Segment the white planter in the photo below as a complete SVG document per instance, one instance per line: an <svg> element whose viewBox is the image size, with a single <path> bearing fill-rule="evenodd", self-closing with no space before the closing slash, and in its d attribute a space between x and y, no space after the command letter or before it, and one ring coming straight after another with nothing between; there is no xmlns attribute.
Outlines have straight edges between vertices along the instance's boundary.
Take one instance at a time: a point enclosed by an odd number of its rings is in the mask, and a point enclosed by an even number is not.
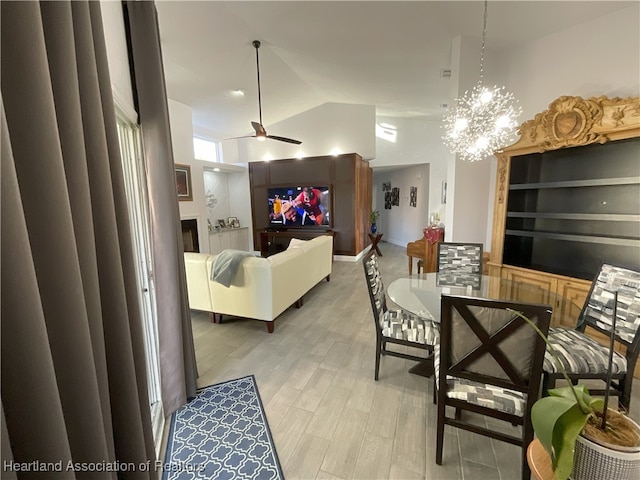
<svg viewBox="0 0 640 480"><path fill-rule="evenodd" d="M573 470L570 478L574 480L601 480L605 479L626 480L635 480L640 479L640 446L631 448L612 446L603 446L580 435L576 443ZM630 420L635 426L640 433L640 425Z"/></svg>

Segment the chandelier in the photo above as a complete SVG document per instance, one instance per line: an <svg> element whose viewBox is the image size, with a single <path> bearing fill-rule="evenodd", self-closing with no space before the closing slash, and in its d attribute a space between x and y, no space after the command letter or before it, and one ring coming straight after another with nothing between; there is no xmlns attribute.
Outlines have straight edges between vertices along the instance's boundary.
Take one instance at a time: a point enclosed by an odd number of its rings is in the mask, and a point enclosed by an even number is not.
<svg viewBox="0 0 640 480"><path fill-rule="evenodd" d="M483 85L484 55L486 36L487 12L487 0L484 4L484 22L483 26L479 81L473 89L464 93L463 97L455 99L452 105L445 114L444 123L445 134L442 138L446 146L463 160L472 162L481 160L512 142L514 132L517 126L517 117L521 114L521 109L516 103L515 97L504 88L495 86L491 88Z"/></svg>

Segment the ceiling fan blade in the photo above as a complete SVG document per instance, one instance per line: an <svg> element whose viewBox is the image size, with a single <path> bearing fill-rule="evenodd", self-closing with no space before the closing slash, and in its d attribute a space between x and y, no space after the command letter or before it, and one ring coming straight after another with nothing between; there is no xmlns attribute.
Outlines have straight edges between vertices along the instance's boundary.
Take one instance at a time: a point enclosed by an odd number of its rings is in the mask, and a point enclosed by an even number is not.
<svg viewBox="0 0 640 480"><path fill-rule="evenodd" d="M301 141L284 137L269 135L265 136L270 139L276 140L280 141L294 144L299 145L302 143Z"/></svg>
<svg viewBox="0 0 640 480"><path fill-rule="evenodd" d="M262 125L260 123L252 121L251 124L255 131L257 136L266 136L266 131Z"/></svg>
<svg viewBox="0 0 640 480"><path fill-rule="evenodd" d="M231 137L223 139L223 141L228 140L238 139L247 138L256 138L256 135L244 135L246 136Z"/></svg>

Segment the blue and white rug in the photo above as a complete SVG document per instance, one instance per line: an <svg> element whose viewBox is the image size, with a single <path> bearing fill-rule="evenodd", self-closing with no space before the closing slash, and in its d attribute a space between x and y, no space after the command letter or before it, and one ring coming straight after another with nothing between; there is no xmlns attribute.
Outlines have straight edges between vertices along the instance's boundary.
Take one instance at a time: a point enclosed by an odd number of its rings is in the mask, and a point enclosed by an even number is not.
<svg viewBox="0 0 640 480"><path fill-rule="evenodd" d="M254 375L210 386L199 390L196 396L173 414L163 468L163 480L185 480L208 479L224 480L237 479L284 479L257 387Z"/></svg>

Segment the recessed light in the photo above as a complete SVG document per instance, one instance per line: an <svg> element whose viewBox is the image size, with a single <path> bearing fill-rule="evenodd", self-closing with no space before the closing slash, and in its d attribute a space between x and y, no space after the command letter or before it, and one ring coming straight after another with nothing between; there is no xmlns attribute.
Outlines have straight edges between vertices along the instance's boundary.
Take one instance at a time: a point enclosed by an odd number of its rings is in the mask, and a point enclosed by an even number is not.
<svg viewBox="0 0 640 480"><path fill-rule="evenodd" d="M220 168L216 167L212 170L215 172L220 172Z"/></svg>
<svg viewBox="0 0 640 480"><path fill-rule="evenodd" d="M230 94L234 97L243 97L245 94L244 90L240 89L234 89L236 90L231 90Z"/></svg>

